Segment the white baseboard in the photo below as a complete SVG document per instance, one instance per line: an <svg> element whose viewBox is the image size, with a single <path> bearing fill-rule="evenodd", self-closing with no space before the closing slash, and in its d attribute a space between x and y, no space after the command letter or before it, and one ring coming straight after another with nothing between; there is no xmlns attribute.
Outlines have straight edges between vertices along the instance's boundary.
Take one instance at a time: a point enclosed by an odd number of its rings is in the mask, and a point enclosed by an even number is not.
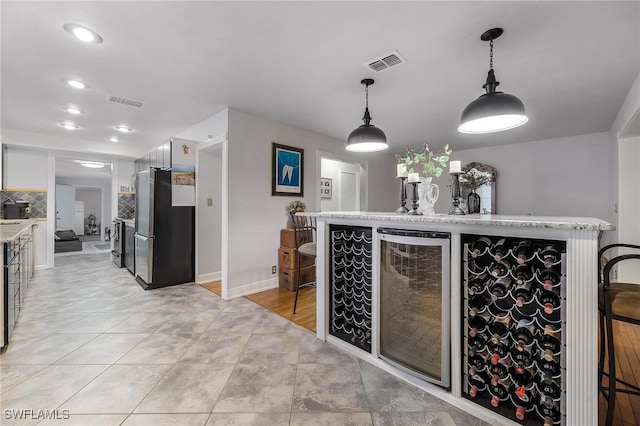
<svg viewBox="0 0 640 426"><path fill-rule="evenodd" d="M41 265L35 265L34 267L34 271L36 271L49 269L53 268L47 264L43 264Z"/></svg>
<svg viewBox="0 0 640 426"><path fill-rule="evenodd" d="M196 280L197 284L204 284L212 282L219 281L222 279L222 271L212 273L204 274L199 275Z"/></svg>
<svg viewBox="0 0 640 426"><path fill-rule="evenodd" d="M279 283L279 278L272 278L267 280L256 282L244 285L236 288L228 289L227 292L228 299L231 299L252 294L267 290L278 287Z"/></svg>

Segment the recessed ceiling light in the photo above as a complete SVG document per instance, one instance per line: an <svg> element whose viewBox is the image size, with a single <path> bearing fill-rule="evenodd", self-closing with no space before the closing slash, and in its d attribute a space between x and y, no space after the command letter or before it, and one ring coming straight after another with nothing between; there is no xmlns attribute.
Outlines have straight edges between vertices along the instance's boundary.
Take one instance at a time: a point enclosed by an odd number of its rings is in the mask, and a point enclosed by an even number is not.
<svg viewBox="0 0 640 426"><path fill-rule="evenodd" d="M120 125L122 126L115 126L115 129L121 132L126 133L133 132L133 129L130 128L126 126Z"/></svg>
<svg viewBox="0 0 640 426"><path fill-rule="evenodd" d="M67 122L63 123L61 123L58 125L68 130L74 130L79 128L80 127L75 124Z"/></svg>
<svg viewBox="0 0 640 426"><path fill-rule="evenodd" d="M78 162L81 166L89 168L101 168L105 167L106 163L102 162L92 161L87 161L79 160Z"/></svg>
<svg viewBox="0 0 640 426"><path fill-rule="evenodd" d="M65 110L70 113L75 115L79 114L83 113L82 112L79 108L71 106L67 107L66 106Z"/></svg>
<svg viewBox="0 0 640 426"><path fill-rule="evenodd" d="M111 137L110 140L112 142L117 142L119 141L117 137L113 136L115 137Z"/></svg>
<svg viewBox="0 0 640 426"><path fill-rule="evenodd" d="M83 26L69 23L63 26L66 31L70 34L74 35L78 39L84 42L98 44L103 42L102 37L98 33Z"/></svg>
<svg viewBox="0 0 640 426"><path fill-rule="evenodd" d="M67 80L67 82L70 86L71 86L78 89L84 89L88 87L86 84L81 81L73 79Z"/></svg>

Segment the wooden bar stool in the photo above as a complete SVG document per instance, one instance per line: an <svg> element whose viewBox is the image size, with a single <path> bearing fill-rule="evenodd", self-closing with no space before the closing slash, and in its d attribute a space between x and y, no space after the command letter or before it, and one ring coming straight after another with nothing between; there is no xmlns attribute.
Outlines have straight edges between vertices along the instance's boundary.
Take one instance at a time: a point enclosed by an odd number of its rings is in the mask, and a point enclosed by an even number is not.
<svg viewBox="0 0 640 426"><path fill-rule="evenodd" d="M294 315L296 310L299 292L300 287L315 286L315 281L301 284L301 257L303 256L316 258L316 218L308 216L299 216L291 212L291 220L294 231L294 238L296 249L296 264L297 269L296 280L296 292L293 310Z"/></svg>
<svg viewBox="0 0 640 426"><path fill-rule="evenodd" d="M640 260L640 245L618 243L605 246L598 252L598 262L601 272L598 276L599 290L600 349L599 364L599 384L600 390L607 402L606 426L612 426L617 392L640 396L640 387L636 384L629 383L616 376L616 363L613 330L613 320L640 325L640 284L611 282L610 276L612 267L617 264L633 260ZM619 255L607 261L602 255L608 250L613 248L625 248L638 250L638 253ZM605 352L608 357L608 371L604 371ZM603 379L608 376L608 385L603 385ZM640 283L640 276L636 282Z"/></svg>

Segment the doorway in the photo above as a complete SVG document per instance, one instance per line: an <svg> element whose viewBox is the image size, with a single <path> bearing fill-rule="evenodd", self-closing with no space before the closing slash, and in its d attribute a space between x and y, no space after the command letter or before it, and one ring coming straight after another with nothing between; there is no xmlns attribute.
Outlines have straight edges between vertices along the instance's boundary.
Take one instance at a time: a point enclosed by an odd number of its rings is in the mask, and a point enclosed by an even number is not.
<svg viewBox="0 0 640 426"><path fill-rule="evenodd" d="M367 208L367 163L363 161L339 156L328 153L320 153L320 180L321 184L319 187L319 211L359 211Z"/></svg>

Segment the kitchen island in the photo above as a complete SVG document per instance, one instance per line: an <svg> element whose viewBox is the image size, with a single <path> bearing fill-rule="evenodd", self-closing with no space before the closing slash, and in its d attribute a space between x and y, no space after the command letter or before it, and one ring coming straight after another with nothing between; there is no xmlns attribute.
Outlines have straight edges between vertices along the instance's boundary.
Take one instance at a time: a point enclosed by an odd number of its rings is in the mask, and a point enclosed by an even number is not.
<svg viewBox="0 0 640 426"><path fill-rule="evenodd" d="M539 424L598 425L597 334L597 253L600 233L615 229L611 223L592 218L479 215L452 216L448 215L419 216L364 212L303 213L317 217L317 338L330 342L493 424ZM421 306L436 326L406 323L411 306ZM430 357L425 366L420 366L420 361L404 360L393 352L414 351L421 345L421 357ZM394 282L400 286L389 291L386 282ZM393 350L393 344L413 349ZM395 325L387 326L386 322L395 320Z"/></svg>

